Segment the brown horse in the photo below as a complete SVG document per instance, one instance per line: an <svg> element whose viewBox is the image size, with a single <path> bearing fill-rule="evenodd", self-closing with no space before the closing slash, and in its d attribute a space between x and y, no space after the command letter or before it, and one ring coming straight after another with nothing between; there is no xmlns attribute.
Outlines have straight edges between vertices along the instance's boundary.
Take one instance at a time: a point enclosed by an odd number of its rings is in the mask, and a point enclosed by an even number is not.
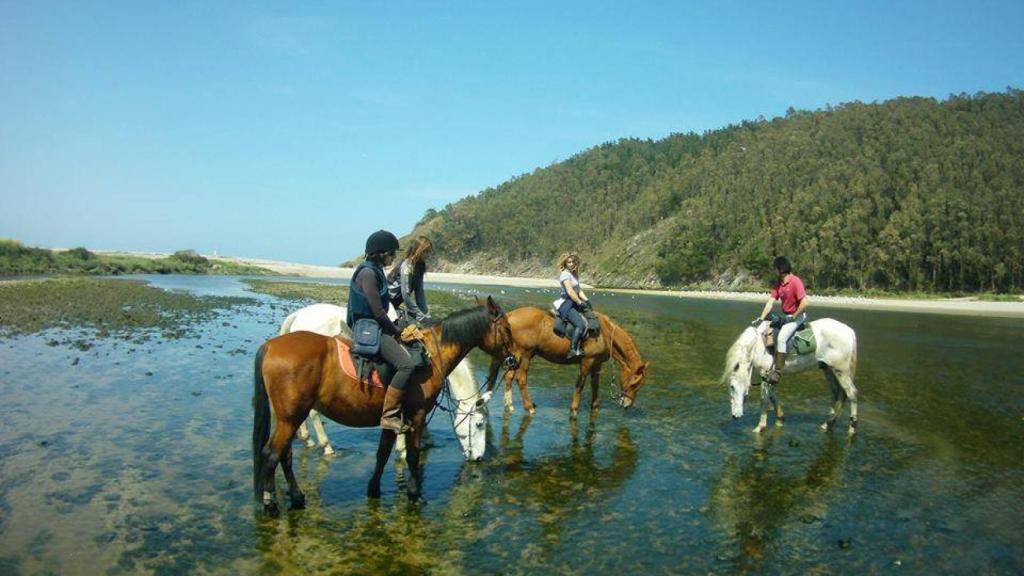
<svg viewBox="0 0 1024 576"><path fill-rule="evenodd" d="M624 408L632 407L638 389L645 383L650 363L643 361L632 337L606 315L597 312L601 325L601 333L597 338L585 340L583 347L584 355L580 358L566 359L571 341L554 333L555 316L551 313L536 307L522 307L508 313L513 343L512 349L516 366L505 374L505 407L512 410L512 380L518 382L524 408L532 415L536 411L527 389L528 372L531 359L537 354L555 364L568 364L579 363L580 371L576 381L571 407L572 416L576 415L580 404L586 377L590 375L592 396L591 410L599 408L599 379L602 364L611 357L621 365L619 404ZM492 357L488 381L488 390L493 390L502 359L505 355L500 349L483 347Z"/></svg>
<svg viewBox="0 0 1024 576"><path fill-rule="evenodd" d="M306 499L297 485L292 468L291 444L296 431L312 409L344 425L355 427L376 427L380 422L385 390L365 385L346 375L341 369L332 338L309 332L294 332L271 339L261 346L255 360L254 419L253 434L254 490L257 501L262 501L266 512L272 515L279 513L274 491L276 466L281 464L287 481L291 508L302 508ZM410 472L407 481L407 493L411 500L419 499L422 481L419 463L421 434L447 375L473 347L482 346L490 350L509 350L511 339L508 318L489 296L485 306L471 308L454 313L424 332L426 349L431 353L431 364L413 374L404 400L403 411L414 427L407 435L407 461ZM375 498L380 496L380 479L397 437L396 432L382 430L375 469L368 486L368 496ZM270 428L271 408L275 419L272 434Z"/></svg>

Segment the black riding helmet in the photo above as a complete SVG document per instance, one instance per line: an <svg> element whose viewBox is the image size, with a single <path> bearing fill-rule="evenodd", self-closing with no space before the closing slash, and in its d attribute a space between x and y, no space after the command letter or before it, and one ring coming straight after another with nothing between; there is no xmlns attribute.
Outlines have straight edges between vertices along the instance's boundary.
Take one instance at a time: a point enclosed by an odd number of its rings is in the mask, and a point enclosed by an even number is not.
<svg viewBox="0 0 1024 576"><path fill-rule="evenodd" d="M399 251L399 242L396 236L391 232L384 230L378 230L370 235L367 239L365 249L365 254L370 255L378 253L395 252Z"/></svg>

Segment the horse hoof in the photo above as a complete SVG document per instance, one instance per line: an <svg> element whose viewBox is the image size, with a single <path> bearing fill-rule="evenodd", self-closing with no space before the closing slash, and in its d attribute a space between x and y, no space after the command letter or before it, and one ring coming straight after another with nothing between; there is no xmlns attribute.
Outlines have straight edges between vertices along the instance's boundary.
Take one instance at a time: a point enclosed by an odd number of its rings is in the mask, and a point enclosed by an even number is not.
<svg viewBox="0 0 1024 576"><path fill-rule="evenodd" d="M856 427L850 427L848 430L847 435L851 437L856 435L857 431Z"/></svg>
<svg viewBox="0 0 1024 576"><path fill-rule="evenodd" d="M754 428L752 432L756 434L759 434L764 431L765 427L759 425Z"/></svg>
<svg viewBox="0 0 1024 576"><path fill-rule="evenodd" d="M305 509L306 505L306 500L304 494L299 494L292 497L290 503L290 510L300 510Z"/></svg>
<svg viewBox="0 0 1024 576"><path fill-rule="evenodd" d="M830 428L830 426L827 422L820 425L820 430L823 432L828 432Z"/></svg>
<svg viewBox="0 0 1024 576"><path fill-rule="evenodd" d="M312 439L312 438L307 437L307 439L305 439L304 443L307 448L313 448L315 447L315 443Z"/></svg>
<svg viewBox="0 0 1024 576"><path fill-rule="evenodd" d="M280 510L278 504L275 502L271 502L264 505L264 511L269 517L274 518L278 518L280 514Z"/></svg>
<svg viewBox="0 0 1024 576"><path fill-rule="evenodd" d="M773 425L778 428L782 428L784 425L784 421L780 420L776 420L775 424Z"/></svg>
<svg viewBox="0 0 1024 576"><path fill-rule="evenodd" d="M323 455L326 456L331 456L335 454L335 450L328 444L323 447Z"/></svg>
<svg viewBox="0 0 1024 576"><path fill-rule="evenodd" d="M379 486L372 486L372 485L368 487L367 494L367 498L378 499L381 497L381 491Z"/></svg>
<svg viewBox="0 0 1024 576"><path fill-rule="evenodd" d="M528 410L529 415L531 415L531 416L536 414L536 409L537 408L533 407Z"/></svg>

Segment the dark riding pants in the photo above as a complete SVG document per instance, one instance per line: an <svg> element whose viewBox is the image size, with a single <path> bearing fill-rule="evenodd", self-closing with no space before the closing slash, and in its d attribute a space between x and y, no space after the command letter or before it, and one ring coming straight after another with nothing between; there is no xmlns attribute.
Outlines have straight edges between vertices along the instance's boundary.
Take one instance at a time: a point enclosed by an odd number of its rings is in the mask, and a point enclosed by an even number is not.
<svg viewBox="0 0 1024 576"><path fill-rule="evenodd" d="M417 364L410 352L392 336L387 334L381 334L380 358L395 370L389 385L398 390L405 390L407 383Z"/></svg>

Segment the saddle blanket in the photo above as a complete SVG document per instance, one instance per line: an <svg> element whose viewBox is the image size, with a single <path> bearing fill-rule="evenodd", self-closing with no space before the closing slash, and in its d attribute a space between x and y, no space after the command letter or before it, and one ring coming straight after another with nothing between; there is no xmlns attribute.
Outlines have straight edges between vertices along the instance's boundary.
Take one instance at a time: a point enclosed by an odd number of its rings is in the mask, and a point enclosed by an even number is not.
<svg viewBox="0 0 1024 576"><path fill-rule="evenodd" d="M358 372L351 351L350 344L344 341L338 337L334 337L337 352L340 365L344 374L355 380L359 380ZM370 373L369 383L365 378L359 381L363 384L384 389L385 387L380 378L379 372L374 368Z"/></svg>

